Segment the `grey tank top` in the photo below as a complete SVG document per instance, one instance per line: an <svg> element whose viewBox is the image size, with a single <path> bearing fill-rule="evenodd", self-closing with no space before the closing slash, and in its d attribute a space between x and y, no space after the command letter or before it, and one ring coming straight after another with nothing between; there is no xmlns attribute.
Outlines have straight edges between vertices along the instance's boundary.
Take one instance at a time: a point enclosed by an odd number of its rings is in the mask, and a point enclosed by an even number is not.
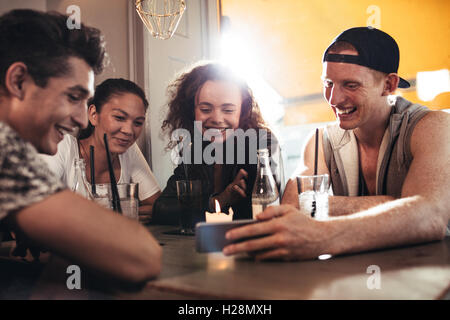
<svg viewBox="0 0 450 320"><path fill-rule="evenodd" d="M410 147L410 141L412 133L418 121L424 117L430 110L424 106L412 103L398 96L397 101L392 108L388 128L388 138L387 143L381 163L378 170L377 183L377 195L389 195L400 199L402 187L412 161L412 157ZM325 160L329 170L331 183L334 195L347 196L351 195L349 191L348 181L342 160L339 150L342 146L331 143L329 134L331 134L330 126L324 129L323 136L323 145ZM347 143L355 143L354 139L347 139ZM343 138L347 132L339 128L342 132Z"/></svg>

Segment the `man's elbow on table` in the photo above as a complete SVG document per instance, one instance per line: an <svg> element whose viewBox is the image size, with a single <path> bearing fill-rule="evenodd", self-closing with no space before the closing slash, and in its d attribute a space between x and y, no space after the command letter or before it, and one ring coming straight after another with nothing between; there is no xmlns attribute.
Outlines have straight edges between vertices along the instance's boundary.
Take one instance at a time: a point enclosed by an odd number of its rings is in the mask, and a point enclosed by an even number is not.
<svg viewBox="0 0 450 320"><path fill-rule="evenodd" d="M422 238L423 241L432 241L443 240L446 236L448 223L450 219L450 212L449 207L450 203L450 199L442 194L437 195L427 194L422 194L412 198L416 201L411 202L415 205L409 208L409 210L413 210L413 215L416 219L413 223L417 225L417 238Z"/></svg>
<svg viewBox="0 0 450 320"><path fill-rule="evenodd" d="M146 228L140 225L139 227L135 232L134 250L129 251L130 256L126 259L121 259L122 265L119 270L123 270L122 275L124 280L135 284L143 283L159 275L161 271L162 257L162 249L158 242Z"/></svg>
<svg viewBox="0 0 450 320"><path fill-rule="evenodd" d="M131 261L133 260L127 262L128 266L124 266L125 273L123 280L136 284L143 283L156 277L160 274L161 270L162 260L162 249L159 244L151 242L147 244L145 248L143 248L142 253L138 259L138 261Z"/></svg>
<svg viewBox="0 0 450 320"><path fill-rule="evenodd" d="M449 217L449 212L447 206L447 200L443 201L435 198L433 198L419 196L414 198L419 201L412 201L413 206L408 206L405 211L410 211L410 215L413 219L409 219L405 226L410 230L414 230L410 235L411 242L418 243L443 240L446 236Z"/></svg>

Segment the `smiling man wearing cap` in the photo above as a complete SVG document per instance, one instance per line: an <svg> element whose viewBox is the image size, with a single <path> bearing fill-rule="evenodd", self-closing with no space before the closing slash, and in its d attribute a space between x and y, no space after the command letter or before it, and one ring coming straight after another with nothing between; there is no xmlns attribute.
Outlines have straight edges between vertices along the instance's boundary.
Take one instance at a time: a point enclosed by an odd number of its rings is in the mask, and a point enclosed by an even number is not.
<svg viewBox="0 0 450 320"><path fill-rule="evenodd" d="M383 31L369 27L360 27L346 30L334 39L323 55L323 73L324 97L336 115L336 122L319 131L318 174L330 174L333 193L329 200L329 215L335 217L326 221L318 221L299 213L297 186L295 179L289 180L282 203L287 205L271 207L257 217L261 220L268 220L261 223L232 230L226 235L230 240L259 235L268 235L262 238L228 246L224 250L225 254L254 251L257 259L280 258L289 260L315 258L322 254L340 254L442 239L449 231L447 226L450 216L450 115L439 111L431 111L427 108L393 95L397 87L406 88L410 86L408 82L398 76L399 49L394 39ZM315 155L315 138L311 137L305 147L300 174L313 174Z"/></svg>

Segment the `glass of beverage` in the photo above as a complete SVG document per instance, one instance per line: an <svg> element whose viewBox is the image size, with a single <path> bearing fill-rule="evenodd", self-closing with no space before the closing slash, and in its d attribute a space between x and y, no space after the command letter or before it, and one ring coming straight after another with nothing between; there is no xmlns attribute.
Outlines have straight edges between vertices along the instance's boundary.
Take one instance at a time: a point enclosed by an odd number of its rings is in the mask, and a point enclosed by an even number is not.
<svg viewBox="0 0 450 320"><path fill-rule="evenodd" d="M121 184L117 184L117 186L122 212L123 215L129 218L138 220L139 216L139 183L122 183Z"/></svg>
<svg viewBox="0 0 450 320"><path fill-rule="evenodd" d="M329 206L328 201L329 177L326 173L322 175L302 176L296 176L299 198L300 211L318 220L324 220L328 219L328 212Z"/></svg>
<svg viewBox="0 0 450 320"><path fill-rule="evenodd" d="M123 215L130 218L138 220L139 204L139 196L138 198L139 190L139 183L122 183L117 185L122 212ZM113 210L112 201L112 195L111 184L106 183L104 184L96 184L96 191L93 196L93 200L100 205L104 207Z"/></svg>
<svg viewBox="0 0 450 320"><path fill-rule="evenodd" d="M112 205L111 186L108 182L104 184L98 184L94 185L96 190L94 195L93 193L93 200L97 203L103 207L110 209L112 209Z"/></svg>
<svg viewBox="0 0 450 320"><path fill-rule="evenodd" d="M177 195L180 207L180 233L187 235L195 235L194 227L196 222L201 220L199 219L202 215L202 195L201 180L180 180L176 181Z"/></svg>

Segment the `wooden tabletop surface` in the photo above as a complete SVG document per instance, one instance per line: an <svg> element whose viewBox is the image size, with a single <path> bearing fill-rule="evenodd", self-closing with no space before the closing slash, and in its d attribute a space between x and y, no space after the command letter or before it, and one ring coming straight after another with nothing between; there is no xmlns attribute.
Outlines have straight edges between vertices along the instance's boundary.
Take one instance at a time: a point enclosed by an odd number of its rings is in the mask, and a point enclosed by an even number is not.
<svg viewBox="0 0 450 320"><path fill-rule="evenodd" d="M40 263L31 263L8 257L11 244L3 243L0 249L0 299L211 299L258 299L281 300L316 299L448 299L450 288L450 236L442 241L425 244L333 257L323 260L317 260L293 262L256 262L247 256L227 257L220 253L196 253L195 248L195 238L190 236L170 235L164 233L175 228L168 226L149 226L150 230L163 246L163 263L162 272L159 277L147 283L143 288L128 290L111 287L89 275L81 268L81 289L68 290L66 282L69 276L67 269L70 263L54 255L44 254Z"/></svg>

